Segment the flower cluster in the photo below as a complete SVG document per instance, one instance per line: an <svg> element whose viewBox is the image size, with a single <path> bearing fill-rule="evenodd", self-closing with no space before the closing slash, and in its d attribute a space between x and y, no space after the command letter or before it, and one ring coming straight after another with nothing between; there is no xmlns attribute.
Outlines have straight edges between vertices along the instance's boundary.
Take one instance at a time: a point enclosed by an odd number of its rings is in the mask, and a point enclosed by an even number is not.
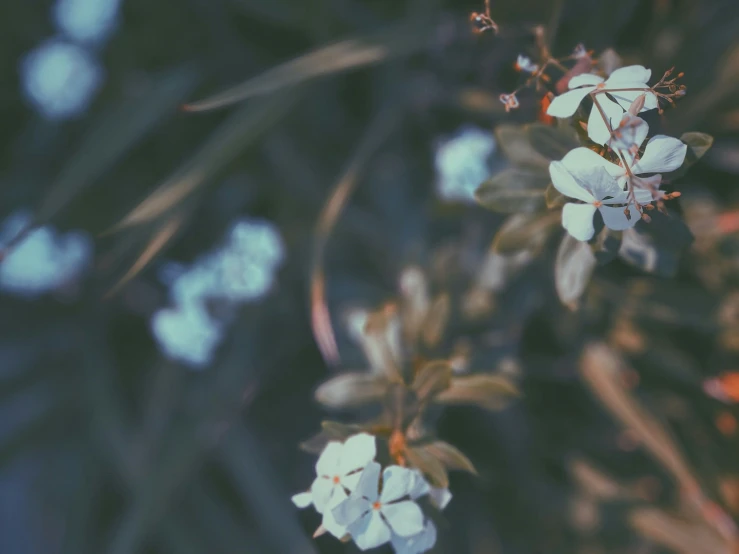
<svg viewBox="0 0 739 554"><path fill-rule="evenodd" d="M564 118L572 116L586 96L590 96L593 104L587 122L588 137L594 142L608 146L601 155L586 147L575 148L560 161L552 161L549 168L553 186L563 195L583 202L582 204L566 203L562 212L562 225L573 237L582 241L590 240L594 234L593 217L596 211L600 213L606 227L618 231L633 227L640 218L650 221L646 211L653 209L653 200L661 209L663 200L676 196L660 190L662 174L678 169L685 160L687 145L675 138L663 135L654 135L641 149L650 129L647 122L635 114L658 108L658 92L647 84L652 72L642 66L635 65L615 70L607 79L593 74L582 74L569 79L569 91L553 99L548 109L548 115ZM667 72L660 83L671 73Z"/></svg>
<svg viewBox="0 0 739 554"><path fill-rule="evenodd" d="M170 264L164 267L165 280L171 285L170 291L175 307L161 309L154 314L151 323L153 334L157 339L163 352L169 357L181 361L194 368L202 368L209 364L226 330L225 317L215 317L208 309L208 302L214 300L223 302L227 305L236 305L255 300L267 293L272 286L273 276L284 256L284 248L278 230L271 224L264 221L239 220L232 226L226 244L221 248L201 257L189 269Z"/></svg>
<svg viewBox="0 0 739 554"><path fill-rule="evenodd" d="M312 505L322 517L322 524L316 532L316 536L327 532L339 539L351 538L362 551L390 543L397 554L419 554L432 548L436 542L437 529L430 518L426 517L419 501L424 496L429 500L427 509L443 510L452 498L447 489L433 488L424 478L421 472L396 465L389 465L383 469L380 463L376 462L376 443L374 437L365 432L350 437L343 444L334 440L327 444L316 464L317 476L309 490L292 496L293 503L301 509Z"/></svg>

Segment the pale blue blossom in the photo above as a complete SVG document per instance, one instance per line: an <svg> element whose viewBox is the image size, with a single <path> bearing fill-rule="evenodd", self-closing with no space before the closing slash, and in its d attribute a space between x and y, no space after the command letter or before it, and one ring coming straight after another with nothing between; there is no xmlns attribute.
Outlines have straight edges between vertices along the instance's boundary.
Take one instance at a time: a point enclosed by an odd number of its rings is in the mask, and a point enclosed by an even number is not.
<svg viewBox="0 0 739 554"><path fill-rule="evenodd" d="M436 181L437 193L443 200L475 203L474 193L481 183L490 177L491 173L490 159L496 149L496 143L491 131L486 131L472 127L464 127L453 137L443 142L437 147L435 157Z"/></svg>

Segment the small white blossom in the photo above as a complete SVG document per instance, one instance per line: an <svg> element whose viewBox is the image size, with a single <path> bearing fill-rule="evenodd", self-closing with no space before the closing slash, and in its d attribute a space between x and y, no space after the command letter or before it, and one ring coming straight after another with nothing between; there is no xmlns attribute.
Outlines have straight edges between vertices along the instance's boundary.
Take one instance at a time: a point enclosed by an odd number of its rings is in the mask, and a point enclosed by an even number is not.
<svg viewBox="0 0 739 554"><path fill-rule="evenodd" d="M632 227L640 217L633 212L630 219L626 216L624 207L614 207L615 204L626 204L628 200L627 194L604 168L591 166L582 168L574 175L568 172L561 162L551 162L550 167L550 174L554 186L564 195L583 201L583 204L568 203L562 208L562 226L575 238L581 241L588 241L594 234L593 218L596 210L600 211L606 226L615 230L622 230ZM643 190L638 192L637 201L651 201L651 193Z"/></svg>
<svg viewBox="0 0 739 554"><path fill-rule="evenodd" d="M77 45L56 39L50 39L23 57L20 68L22 84L25 93L42 114L50 119L65 119L73 117L85 111L91 100L102 84L104 75L102 67L86 50Z"/></svg>
<svg viewBox="0 0 739 554"><path fill-rule="evenodd" d="M75 40L81 42L98 42L105 38L115 26L118 16L121 0L57 0L53 9L53 16L60 30Z"/></svg>
<svg viewBox="0 0 739 554"><path fill-rule="evenodd" d="M186 364L194 369L202 369L210 363L217 347L223 338L223 328L207 314L203 308L191 305L183 305L173 309L168 308L157 311L151 319L151 326L152 332L165 356Z"/></svg>
<svg viewBox="0 0 739 554"><path fill-rule="evenodd" d="M31 297L53 291L78 278L91 261L93 249L92 241L86 234L79 232L70 232L60 236L52 227L41 227L32 231L20 242L14 246L0 263L0 288L11 293ZM6 220L0 233L0 246L4 246L14 239L26 226L31 224L31 216L27 212L19 211L12 215Z"/></svg>
<svg viewBox="0 0 739 554"><path fill-rule="evenodd" d="M607 80L593 74L584 74L573 77L569 82L569 91L556 97L547 110L548 115L563 118L572 116L584 98L593 92L608 92L608 94L597 94L588 121L588 137L598 144L606 144L611 136L598 106L603 110L611 129L621 121L623 114L637 97L645 93L644 89L649 89L648 81L651 76L651 71L638 64L614 70ZM658 108L658 100L654 93L646 92L645 103L640 112ZM611 100L608 95L612 96L616 101ZM634 90L618 90L620 89L636 89Z"/></svg>
<svg viewBox="0 0 739 554"><path fill-rule="evenodd" d="M364 551L390 542L394 535L404 540L416 536L424 530L424 516L419 506L412 500L404 500L410 493L416 481L413 471L399 466L390 466L384 469L382 491L378 493L381 465L373 461L365 468L355 489L350 496L333 509L333 514L339 525L344 525L359 548Z"/></svg>
<svg viewBox="0 0 739 554"><path fill-rule="evenodd" d="M435 160L437 192L442 199L450 201L461 201L475 203L474 192L481 183L490 177L491 171L489 160L496 149L496 143L492 133L471 127L465 127L452 138L440 144L436 151Z"/></svg>
<svg viewBox="0 0 739 554"><path fill-rule="evenodd" d="M338 504L347 499L350 493L354 491L363 474L364 468L373 461L376 454L375 437L365 433L360 433L349 438L343 444L336 441L329 442L316 463L316 477L309 491L297 494L292 497L293 503L300 508L304 508L312 504L319 513L323 514L322 526L330 533L339 539L346 534L346 525L336 521L332 509Z"/></svg>
<svg viewBox="0 0 739 554"><path fill-rule="evenodd" d="M593 237L594 229L592 219L596 210L600 211L606 226L615 230L624 230L635 225L639 218L635 206L631 211L631 219L626 216L624 207L614 207L613 204L628 204L627 183L629 176L626 168L610 162L587 148L579 147L569 152L562 160L550 164L550 174L554 187L566 196L582 200L585 204L567 203L563 210L563 225L574 238L585 241ZM688 147L678 139L658 134L650 139L641 158L627 159L630 172L635 176L646 174L656 174L639 180L655 189L661 184L661 175L656 173L673 171L681 166ZM644 204L651 202L653 198L651 190L638 187L632 182L637 203Z"/></svg>
<svg viewBox="0 0 739 554"><path fill-rule="evenodd" d="M529 73L534 73L539 70L539 66L531 61L531 59L526 56L522 55L518 55L517 60L515 66L517 70L522 71Z"/></svg>

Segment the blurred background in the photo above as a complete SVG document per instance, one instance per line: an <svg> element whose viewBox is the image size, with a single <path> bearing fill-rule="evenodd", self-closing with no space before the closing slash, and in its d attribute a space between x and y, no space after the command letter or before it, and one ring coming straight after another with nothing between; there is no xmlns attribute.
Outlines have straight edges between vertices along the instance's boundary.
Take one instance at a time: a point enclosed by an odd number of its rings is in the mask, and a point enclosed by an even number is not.
<svg viewBox="0 0 739 554"><path fill-rule="evenodd" d="M501 33L472 34L468 14L485 8L474 0L46 0L5 3L1 13L0 243L7 247L0 271L0 551L15 554L255 553L276 554L357 552L328 536L311 539L319 516L294 509L289 497L311 484L315 458L298 449L328 415L312 398L316 386L340 369L361 369L365 363L344 324L346 309L375 306L397 295L399 274L409 264L426 268L435 287L460 294L483 282L489 304L484 317L450 326L448 345L462 338L476 368L506 370L518 378L523 397L497 413L451 408L439 420L438 434L468 454L481 475L452 474L451 502L435 551L482 554L731 553L733 546L703 537L677 509L684 480L618 418L582 375L581 364L608 365L609 358L582 349L594 340L628 363L628 392L664 429L721 517L739 514L739 444L737 428L739 325L736 290L739 262L739 6L735 0L497 0L490 11ZM539 97L531 90L520 94L521 109L506 114L498 97L522 82L513 65L519 52L533 56L533 25L548 25L555 56L566 56L581 42L598 53L612 47L626 64L643 63L657 78L672 66L685 73L688 96L653 126L676 136L698 130L714 135L715 146L676 186L684 195L672 211L686 220L695 238L690 247L654 252L672 262L641 270L618 260L598 268L581 311L563 308L554 291L551 244L536 257L498 260L492 275L480 278L502 217L474 205L476 185L507 164L494 138L495 126L536 120ZM342 362L335 369L325 362L311 328L311 285L317 314L326 307ZM184 111L182 105L234 89L208 110ZM310 58L293 60L334 42L340 45Z"/></svg>

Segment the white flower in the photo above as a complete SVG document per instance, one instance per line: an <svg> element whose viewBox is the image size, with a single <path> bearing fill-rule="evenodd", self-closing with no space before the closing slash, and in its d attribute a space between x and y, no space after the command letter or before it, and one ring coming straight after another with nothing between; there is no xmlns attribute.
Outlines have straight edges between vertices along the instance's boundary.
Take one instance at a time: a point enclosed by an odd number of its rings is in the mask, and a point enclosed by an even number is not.
<svg viewBox="0 0 739 554"><path fill-rule="evenodd" d="M97 60L86 50L77 45L57 39L50 39L37 47L23 58L20 69L22 85L26 95L44 116L50 119L66 119L79 115L85 110L103 83L104 70Z"/></svg>
<svg viewBox="0 0 739 554"><path fill-rule="evenodd" d="M526 72L531 73L538 72L539 66L531 61L531 59L523 55L518 55L517 60L515 66L517 70Z"/></svg>
<svg viewBox="0 0 739 554"><path fill-rule="evenodd" d="M627 163L632 174L637 176L645 174L656 174L648 179L658 185L662 182L660 173L674 171L682 165L687 151L687 145L678 139L664 135L656 135L649 139L642 157L638 159L627 156ZM584 147L579 147L570 151L561 161L567 170L574 175L595 167L602 167L616 180L621 188L625 188L628 177L628 172L623 166L612 163L594 152Z"/></svg>
<svg viewBox="0 0 739 554"><path fill-rule="evenodd" d="M423 496L428 495L431 501L439 510L443 510L451 500L452 496L448 488L436 488L431 486L425 479L419 469L412 470L413 478L409 491L409 496L413 501Z"/></svg>
<svg viewBox="0 0 739 554"><path fill-rule="evenodd" d="M465 127L458 132L456 136L440 144L436 150L435 161L437 194L444 200L474 203L474 193L478 186L490 176L491 172L489 160L496 149L496 143L492 133L473 127Z"/></svg>
<svg viewBox="0 0 739 554"><path fill-rule="evenodd" d="M594 234L593 217L596 211L600 211L606 226L615 230L624 230L634 225L639 218L637 211L633 209L629 220L625 213L625 208L611 206L615 204L627 204L627 194L603 167L582 167L576 175L570 174L561 162L551 162L550 173L553 184L562 194L583 201L585 204L566 203L561 214L563 227L575 238L581 241L590 240ZM643 190L637 190L637 200L651 201L651 192Z"/></svg>
<svg viewBox="0 0 739 554"><path fill-rule="evenodd" d="M83 42L98 42L105 38L115 26L118 15L121 0L57 0L53 10L53 16L60 30L75 40Z"/></svg>
<svg viewBox="0 0 739 554"><path fill-rule="evenodd" d="M79 277L91 261L93 250L92 240L85 234L77 231L59 235L52 227L41 227L28 233L24 239L14 246L0 263L0 289L23 296L32 297L56 290ZM0 247L16 238L18 234L32 222L30 214L24 211L17 211L6 220L0 233Z"/></svg>
<svg viewBox="0 0 739 554"><path fill-rule="evenodd" d="M416 480L414 474L411 470L397 466L389 466L384 470L382 492L378 493L378 486L381 468L380 464L372 461L364 470L356 488L351 495L332 510L337 523L345 526L359 548L364 551L381 545L391 541L393 535L402 538L410 538L424 531L424 516L419 506L413 500L402 500L410 494Z"/></svg>
<svg viewBox="0 0 739 554"><path fill-rule="evenodd" d="M420 554L429 550L435 545L437 537L437 531L436 527L431 520L427 520L422 531L419 533L410 537L404 538L397 535L393 535L391 542L396 554Z"/></svg>
<svg viewBox="0 0 739 554"><path fill-rule="evenodd" d="M194 369L202 369L211 362L216 349L222 340L223 328L210 318L205 309L191 305L182 305L174 309L161 309L154 314L151 320L151 326L152 332L165 356L184 363Z"/></svg>
<svg viewBox="0 0 739 554"><path fill-rule="evenodd" d="M572 116L584 98L592 92L606 92L616 100L615 102L603 94L595 95L594 104L588 120L588 134L591 140L599 144L605 144L610 138L610 133L596 103L602 108L612 128L620 122L623 114L637 97L645 93L644 89L650 88L647 82L651 75L651 71L638 64L614 70L607 80L593 74L584 74L573 77L569 82L569 91L555 98L547 109L547 114L562 118ZM658 100L654 93L646 92L645 102L641 112L657 108ZM620 89L637 89L635 90L618 90Z"/></svg>
<svg viewBox="0 0 739 554"><path fill-rule="evenodd" d="M373 461L376 454L375 438L367 433L361 433L348 438L344 444L334 441L329 442L316 463L316 470L317 476L312 485L310 491L294 495L291 500L298 508L304 508L313 504L317 512L323 514L322 526L338 539L346 535L346 525L338 523L334 517L332 509L338 504L348 498L348 493L354 491L364 472L364 468Z"/></svg>

